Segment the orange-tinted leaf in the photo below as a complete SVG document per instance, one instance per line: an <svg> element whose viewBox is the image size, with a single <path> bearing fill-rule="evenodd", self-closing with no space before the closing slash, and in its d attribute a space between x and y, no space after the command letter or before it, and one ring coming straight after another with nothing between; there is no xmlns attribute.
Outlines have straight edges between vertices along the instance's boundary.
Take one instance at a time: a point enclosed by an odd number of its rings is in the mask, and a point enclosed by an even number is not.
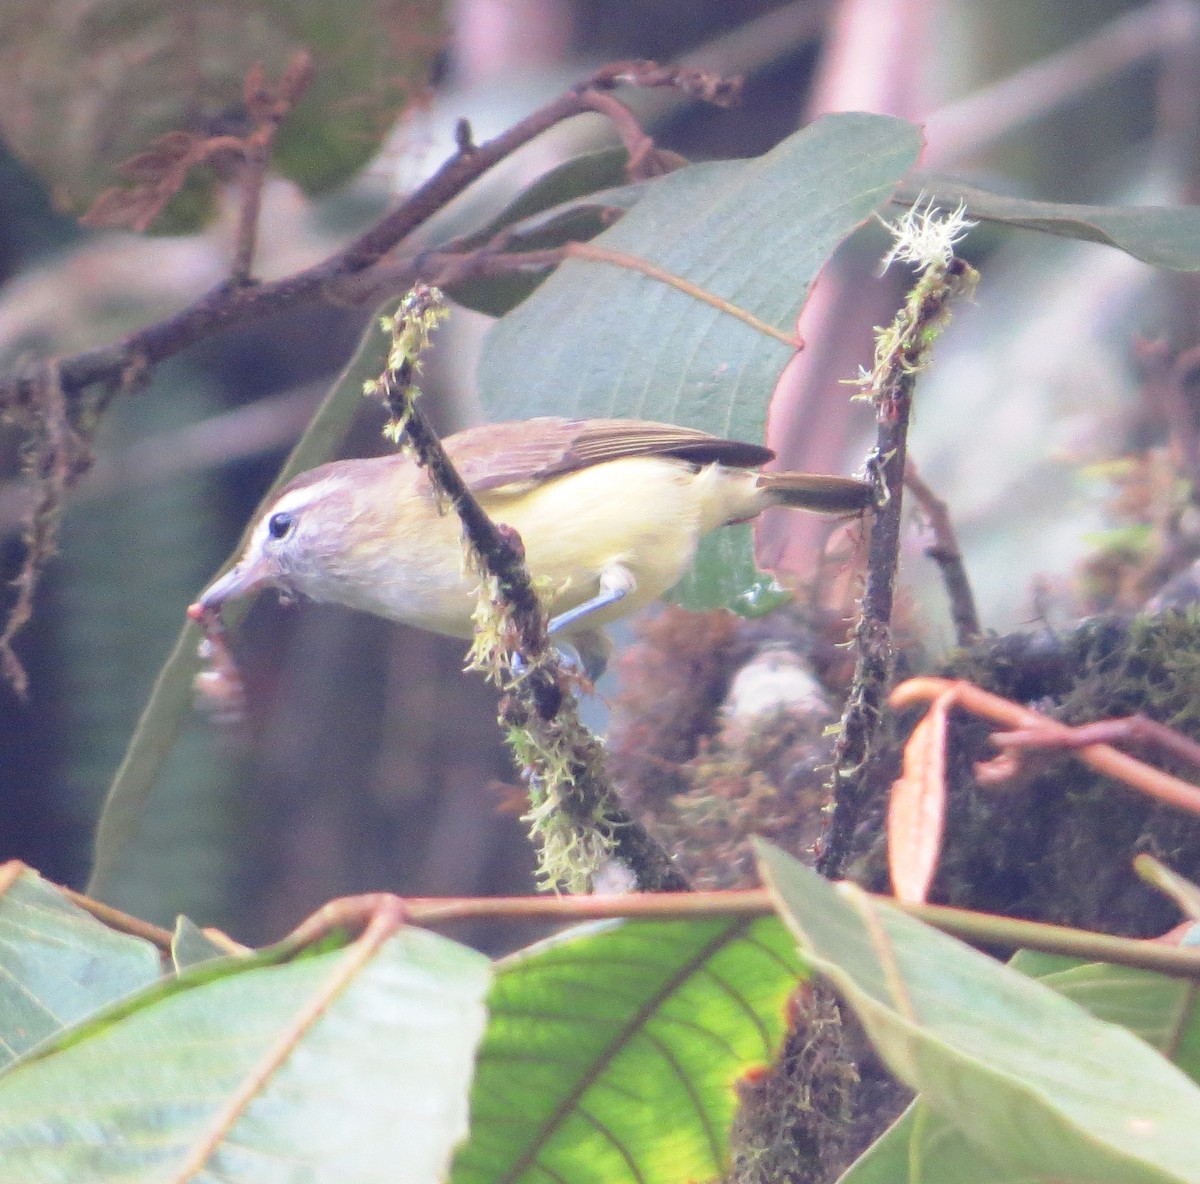
<svg viewBox="0 0 1200 1184"><path fill-rule="evenodd" d="M135 230L141 232L148 228L171 194L161 195L151 186L135 186L126 188L114 187L102 192L80 220L84 225L100 228Z"/></svg>
<svg viewBox="0 0 1200 1184"><path fill-rule="evenodd" d="M298 51L292 58L277 85L277 92L279 99L290 107L299 99L308 88L314 78L314 64L311 55L304 51Z"/></svg>
<svg viewBox="0 0 1200 1184"><path fill-rule="evenodd" d="M147 150L118 165L118 171L136 182L123 188L115 187L104 191L81 218L83 224L98 227L123 228L144 232L188 181L189 173L195 166L209 162L222 153L241 153L244 143L233 136L202 137L186 132L172 132L161 137Z"/></svg>
<svg viewBox="0 0 1200 1184"><path fill-rule="evenodd" d="M265 70L261 62L256 62L247 70L243 83L243 101L249 115L254 122L260 122L264 117L266 105L273 97L269 91Z"/></svg>
<svg viewBox="0 0 1200 1184"><path fill-rule="evenodd" d="M945 808L945 749L948 712L954 701L954 692L947 692L936 699L911 734L905 748L902 774L893 784L888 813L888 842L890 874L896 897L907 902L925 902L936 868L941 845Z"/></svg>
<svg viewBox="0 0 1200 1184"><path fill-rule="evenodd" d="M135 155L117 166L117 172L133 181L144 182L160 180L164 174L179 167L183 163L196 157L199 137L189 132L175 131L160 137L146 150Z"/></svg>

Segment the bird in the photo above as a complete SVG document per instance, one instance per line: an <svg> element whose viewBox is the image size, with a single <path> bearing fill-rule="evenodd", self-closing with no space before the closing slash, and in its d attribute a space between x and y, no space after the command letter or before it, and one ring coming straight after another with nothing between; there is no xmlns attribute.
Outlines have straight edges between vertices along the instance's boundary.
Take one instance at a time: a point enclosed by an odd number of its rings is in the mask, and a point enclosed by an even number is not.
<svg viewBox="0 0 1200 1184"><path fill-rule="evenodd" d="M573 646L589 679L603 673L612 649L603 627L661 596L683 577L703 536L721 527L751 520L768 507L783 506L839 515L858 515L872 503L872 486L856 478L761 470L775 455L769 448L685 427L641 420L544 417L470 427L442 440L450 459L492 520L518 532L531 579L549 614L550 635ZM330 461L300 475L285 486L259 516L237 563L208 586L187 612L195 621L210 619L226 602L274 586L287 596L337 604L454 637L471 638L479 580L465 565L460 526L454 513L442 511L426 472L402 450L381 456Z"/></svg>

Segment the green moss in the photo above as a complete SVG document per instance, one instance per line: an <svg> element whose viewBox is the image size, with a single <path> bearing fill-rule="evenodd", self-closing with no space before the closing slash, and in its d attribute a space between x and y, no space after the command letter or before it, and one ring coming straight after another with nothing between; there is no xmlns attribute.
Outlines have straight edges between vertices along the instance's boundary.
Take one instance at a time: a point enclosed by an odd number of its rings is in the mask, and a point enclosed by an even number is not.
<svg viewBox="0 0 1200 1184"><path fill-rule="evenodd" d="M1105 778L1068 754L1046 753L1027 755L1019 778L1005 785L982 787L975 778L975 764L997 755L989 738L993 725L953 713L947 762L948 808L944 849L933 898L957 905L1137 936L1155 936L1178 921L1174 906L1135 877L1130 867L1135 854L1148 850L1190 879L1200 877L1200 821ZM1068 635L1020 635L987 639L956 655L939 674L968 680L1072 725L1142 714L1200 741L1200 612L1191 610L1130 619L1099 617L1084 622ZM900 742L876 771L873 786L876 808L870 833L862 835L855 877L875 887L886 886L881 820L886 794L898 767L902 743L918 714L900 719ZM1136 752L1138 756L1189 780L1198 772L1159 752Z"/></svg>

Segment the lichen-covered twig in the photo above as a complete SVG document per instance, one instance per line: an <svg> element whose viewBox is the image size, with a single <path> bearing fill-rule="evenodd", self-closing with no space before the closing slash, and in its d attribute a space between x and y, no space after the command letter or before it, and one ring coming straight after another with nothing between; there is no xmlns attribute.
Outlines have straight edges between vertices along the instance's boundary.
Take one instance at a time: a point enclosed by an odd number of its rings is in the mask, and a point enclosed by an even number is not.
<svg viewBox="0 0 1200 1184"><path fill-rule="evenodd" d="M853 640L857 653L855 676L839 728L832 770L833 814L816 867L826 877L840 878L858 819L881 708L892 677L891 619L900 546L900 528L908 427L917 374L928 364L931 347L948 320L951 300L972 290L977 274L953 253L953 246L967 227L960 211L945 218L930 207L917 204L892 228L896 242L884 265L898 260L918 266L920 275L891 326L879 333L873 369L859 378L865 396L874 402L877 413L877 439L869 466L876 488L876 511L872 525L863 598Z"/></svg>
<svg viewBox="0 0 1200 1184"><path fill-rule="evenodd" d="M62 392L58 367L53 361L42 368L41 390L30 414L23 417L31 431L24 452L25 469L36 481L37 497L23 540L25 551L18 574L12 582L17 594L0 631L0 675L22 699L27 695L29 678L12 645L15 636L32 617L34 597L42 570L54 554L67 491L87 467L90 457L87 434L78 430Z"/></svg>
<svg viewBox="0 0 1200 1184"><path fill-rule="evenodd" d="M438 291L419 284L384 326L393 338L386 372L367 391L382 398L393 416L387 432L410 448L442 498L462 521L466 561L482 581L471 665L486 672L506 691L500 716L516 759L530 786L531 810L526 817L539 848L539 879L545 886L585 892L604 863L613 855L630 867L642 891L679 891L689 887L664 850L618 804L604 769L602 746L580 720L571 686L578 679L564 668L548 637L546 616L525 568L523 546L515 531L492 522L454 466L418 404L414 380L430 331L445 314Z"/></svg>

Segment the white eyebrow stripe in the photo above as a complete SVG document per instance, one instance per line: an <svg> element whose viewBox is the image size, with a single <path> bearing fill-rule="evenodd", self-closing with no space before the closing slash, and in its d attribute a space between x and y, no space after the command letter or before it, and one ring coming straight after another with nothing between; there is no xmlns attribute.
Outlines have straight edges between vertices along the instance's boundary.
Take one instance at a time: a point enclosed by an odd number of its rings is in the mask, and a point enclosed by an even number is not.
<svg viewBox="0 0 1200 1184"><path fill-rule="evenodd" d="M272 540L270 524L278 513L299 514L308 507L316 503L344 484L343 480L337 476L329 476L284 493L257 525L248 548L262 550L268 546Z"/></svg>
<svg viewBox="0 0 1200 1184"><path fill-rule="evenodd" d="M337 477L327 477L310 484L287 492L272 506L271 515L281 512L296 513L321 500L343 484L342 479Z"/></svg>

